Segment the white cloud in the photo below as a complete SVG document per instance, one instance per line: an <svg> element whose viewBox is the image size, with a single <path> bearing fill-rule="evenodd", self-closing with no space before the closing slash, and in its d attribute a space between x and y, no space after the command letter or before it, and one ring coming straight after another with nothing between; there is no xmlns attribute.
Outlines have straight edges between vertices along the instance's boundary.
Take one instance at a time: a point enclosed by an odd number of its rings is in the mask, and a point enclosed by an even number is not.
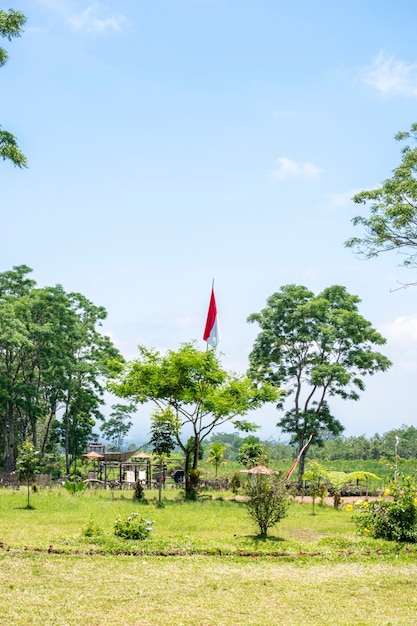
<svg viewBox="0 0 417 626"><path fill-rule="evenodd" d="M311 163L307 162L300 163L285 157L281 157L277 159L278 167L271 171L271 177L276 180L283 180L289 178L297 178L316 179L321 175L323 171Z"/></svg>
<svg viewBox="0 0 417 626"><path fill-rule="evenodd" d="M38 4L54 11L64 18L67 23L76 31L83 31L91 33L103 33L110 30L119 31L126 20L123 15L111 15L105 7L98 2L95 2L82 11L77 13L74 9L74 4L69 0L37 0Z"/></svg>
<svg viewBox="0 0 417 626"><path fill-rule="evenodd" d="M88 32L101 33L110 30L119 31L125 21L125 17L122 15L111 15L107 17L104 16L98 2L94 3L80 13L71 15L67 17L67 22L72 26L74 30L79 31L83 30Z"/></svg>
<svg viewBox="0 0 417 626"><path fill-rule="evenodd" d="M416 344L413 348L417 347L417 316L401 316L396 318L392 323L381 326L381 333L389 340L398 344L405 345L410 348L412 343Z"/></svg>
<svg viewBox="0 0 417 626"><path fill-rule="evenodd" d="M372 64L364 69L362 78L363 82L369 85L384 94L412 96L417 96L417 63L412 63L408 64L402 61L396 60L394 56L388 56L384 53L380 52L375 59Z"/></svg>
<svg viewBox="0 0 417 626"><path fill-rule="evenodd" d="M331 194L328 196L330 204L334 207L343 207L349 205L352 201L353 196L358 193L359 193L359 189L355 190L350 191Z"/></svg>

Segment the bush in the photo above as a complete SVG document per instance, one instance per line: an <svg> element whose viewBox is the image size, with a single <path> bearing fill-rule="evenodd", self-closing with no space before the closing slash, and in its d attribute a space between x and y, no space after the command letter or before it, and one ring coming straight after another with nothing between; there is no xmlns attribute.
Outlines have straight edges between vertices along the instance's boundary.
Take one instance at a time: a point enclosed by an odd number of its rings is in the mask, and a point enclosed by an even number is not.
<svg viewBox="0 0 417 626"><path fill-rule="evenodd" d="M241 483L239 475L236 473L234 473L230 481L230 487L234 495L235 494L236 495L241 487Z"/></svg>
<svg viewBox="0 0 417 626"><path fill-rule="evenodd" d="M138 517L138 514L133 512L131 515L124 519L119 518L115 520L114 529L114 534L119 537L127 539L143 540L147 538L152 529L153 522Z"/></svg>
<svg viewBox="0 0 417 626"><path fill-rule="evenodd" d="M258 526L260 536L266 536L268 529L276 524L286 516L288 495L284 481L275 475L255 474L249 477L247 485L245 487L245 493L249 498L247 504L247 508L249 515Z"/></svg>
<svg viewBox="0 0 417 626"><path fill-rule="evenodd" d="M358 512L355 517L356 526L361 534L384 540L403 542L417 542L417 514L416 487L411 478L407 478L401 487L395 482L387 493L392 499L381 498L372 502L364 502L358 505Z"/></svg>

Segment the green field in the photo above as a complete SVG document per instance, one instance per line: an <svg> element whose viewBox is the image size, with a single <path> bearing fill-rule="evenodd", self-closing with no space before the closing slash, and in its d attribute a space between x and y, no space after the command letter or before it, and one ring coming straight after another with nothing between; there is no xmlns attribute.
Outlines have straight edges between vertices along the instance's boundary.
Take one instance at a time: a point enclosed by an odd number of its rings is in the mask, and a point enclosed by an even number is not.
<svg viewBox="0 0 417 626"><path fill-rule="evenodd" d="M1 597L0 624L90 625L187 625L250 624L259 626L277 624L414 624L417 607L417 547L359 538L350 512L317 506L313 517L311 504L290 503L287 517L262 540L257 538L243 502L232 500L230 493L219 494L194 503L180 500L178 491L165 490L162 508L157 508L157 492L147 492L148 504L134 503L131 492L89 491L73 497L62 488L41 489L30 497L34 510L26 509L26 492L4 489L0 491L0 581ZM154 531L146 541L119 540L113 533L114 520L134 512L154 522ZM87 527L95 527L96 535L88 537L83 533Z"/></svg>

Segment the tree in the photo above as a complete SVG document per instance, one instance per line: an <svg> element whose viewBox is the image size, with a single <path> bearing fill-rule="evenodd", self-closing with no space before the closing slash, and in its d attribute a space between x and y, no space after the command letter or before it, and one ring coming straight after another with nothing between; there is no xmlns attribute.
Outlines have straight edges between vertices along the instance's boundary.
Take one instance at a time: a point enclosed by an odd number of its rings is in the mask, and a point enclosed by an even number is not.
<svg viewBox="0 0 417 626"><path fill-rule="evenodd" d="M23 482L27 483L27 508L31 508L30 501L30 491L31 483L34 481L38 464L38 454L33 445L30 441L25 441L22 445L19 450L17 462L17 474L19 482Z"/></svg>
<svg viewBox="0 0 417 626"><path fill-rule="evenodd" d="M131 414L135 409L135 405L128 405L116 404L112 406L112 411L110 414L110 419L104 422L100 427L100 429L108 440L111 441L114 447L118 451L122 450L123 441L124 441L132 425Z"/></svg>
<svg viewBox="0 0 417 626"><path fill-rule="evenodd" d="M217 442L219 443L213 443L210 448L209 452L209 456L206 460L213 465L215 469L215 478L217 478L218 470L219 466L223 463L224 459L224 454L226 447L223 443Z"/></svg>
<svg viewBox="0 0 417 626"><path fill-rule="evenodd" d="M343 286L331 286L316 296L304 286L286 285L268 299L266 308L249 316L248 321L258 323L261 330L255 341L250 357L249 376L256 382L261 381L284 387L286 395L278 402L278 410L284 410L285 399L293 404L277 424L284 432L291 435L291 442L297 445L299 455L303 450L298 467L299 483L304 472L304 463L311 435L317 445L322 445L326 438L340 434L344 427L329 410L328 399L335 396L345 399L358 400L360 391L365 389L363 376L386 370L392 365L385 356L373 350L373 345L384 345L385 339L358 312L359 297L349 294Z"/></svg>
<svg viewBox="0 0 417 626"><path fill-rule="evenodd" d="M22 32L22 28L26 21L26 17L21 12L9 9L8 13L0 9L0 36L10 41L14 38L19 37ZM16 139L10 132L0 129L0 157L4 160L8 160L18 167L27 167L27 163L26 158L19 149ZM6 50L0 46L0 66L3 66L9 58Z"/></svg>
<svg viewBox="0 0 417 626"><path fill-rule="evenodd" d="M248 481L245 487L245 493L248 498L246 505L247 509L249 515L258 527L260 537L266 537L269 528L273 526L286 516L288 495L285 483L278 475L253 474L248 476Z"/></svg>
<svg viewBox="0 0 417 626"><path fill-rule="evenodd" d="M314 460L309 462L309 466L306 472L302 476L302 480L310 482L309 490L309 494L312 499L312 514L315 515L315 499L319 496L320 484L320 479L326 480L328 477L328 472L318 461Z"/></svg>
<svg viewBox="0 0 417 626"><path fill-rule="evenodd" d="M0 445L3 451L3 464L6 471L15 470L17 447L28 438L39 451L40 461L57 448L60 438L65 450L67 473L73 460L83 451L95 424L95 419L103 419L99 409L103 401L104 386L103 381L110 373L107 361L122 359L110 340L97 330L107 313L102 307L96 307L80 294L67 294L61 286L40 288L27 276L32 270L23 264L0 274Z"/></svg>
<svg viewBox="0 0 417 626"><path fill-rule="evenodd" d="M170 430L185 458L185 482L187 499L194 496L201 442L216 428L226 423L233 423L237 429L248 430L253 429L253 424L236 418L246 415L249 410L258 408L268 401L274 401L280 396L276 389L268 383L256 386L246 377L228 373L223 370L215 351L211 349L204 352L197 349L193 343L184 344L176 351L169 350L164 356L155 350L149 350L143 346L139 347L140 356L119 371L118 379L110 384L111 390L118 396L138 403L153 402L159 410L163 411L170 407L171 414L166 414ZM192 446L187 445L191 432Z"/></svg>
<svg viewBox="0 0 417 626"><path fill-rule="evenodd" d="M362 226L365 231L363 237L354 237L348 240L345 245L356 250L359 255L367 259L375 257L383 252L396 251L403 256L402 266L417 268L417 148L412 148L406 144L401 151L402 157L400 165L394 169L391 178L386 179L381 186L375 189L358 193L352 198L355 203L369 206L369 216L356 216L353 220L354 225ZM395 137L397 141L411 140L415 142L417 138L417 124L413 123L409 132L399 132Z"/></svg>
<svg viewBox="0 0 417 626"><path fill-rule="evenodd" d="M267 462L265 446L261 442L258 437L250 436L245 439L238 452L237 461L241 464L248 468L251 468L259 464L263 461L265 463Z"/></svg>

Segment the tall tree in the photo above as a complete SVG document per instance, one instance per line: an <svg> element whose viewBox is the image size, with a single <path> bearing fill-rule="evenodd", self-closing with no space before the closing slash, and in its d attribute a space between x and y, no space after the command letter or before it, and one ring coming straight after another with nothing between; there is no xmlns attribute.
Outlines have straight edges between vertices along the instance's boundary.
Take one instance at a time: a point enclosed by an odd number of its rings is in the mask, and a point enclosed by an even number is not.
<svg viewBox="0 0 417 626"><path fill-rule="evenodd" d="M114 404L109 419L104 422L100 427L100 429L107 440L111 441L115 450L119 451L122 449L123 443L132 425L131 415L135 409L135 405L130 405Z"/></svg>
<svg viewBox="0 0 417 626"><path fill-rule="evenodd" d="M191 497L193 493L193 482L198 465L200 447L203 441L216 428L230 421L237 428L245 430L252 429L254 425L238 418L246 415L249 410L258 408L268 401L275 401L279 394L269 383L256 386L246 377L234 375L223 370L214 349L203 352L197 349L193 343L183 344L178 351L169 351L163 355L154 350L149 350L142 346L139 347L140 354L139 358L129 363L119 374L119 379L110 386L116 395L138 403L153 402L159 410L164 411L165 429L169 419L170 429L185 457L186 497ZM191 432L192 446L187 445ZM165 412L168 407L171 411Z"/></svg>
<svg viewBox="0 0 417 626"><path fill-rule="evenodd" d="M11 471L15 468L17 446L26 439L30 439L39 451L40 460L55 447L61 434L65 451L68 471L72 460L83 450L97 418L102 418L99 410L104 390L104 380L109 374L107 361L121 357L108 338L103 336L97 329L106 314L102 307L96 307L80 294L67 294L61 286L40 288L27 275L32 271L26 266L19 266L0 274L0 445L3 450L3 465L6 470Z"/></svg>
<svg viewBox="0 0 417 626"><path fill-rule="evenodd" d="M354 202L369 207L369 214L365 216L356 216L353 220L353 224L363 227L365 234L361 237L353 237L346 242L346 246L355 249L360 256L367 258L377 257L381 252L395 251L402 255L402 265L413 268L417 268L417 147L412 148L407 143L401 150L402 157L400 165L394 169L391 177L385 180L380 187L370 190L360 192L353 197ZM413 123L409 132L399 132L395 137L397 141L407 141L411 140L416 144L417 136L417 123Z"/></svg>
<svg viewBox="0 0 417 626"><path fill-rule="evenodd" d="M385 356L373 350L373 345L384 345L385 339L358 312L359 297L349 294L343 286L331 286L316 296L304 286L286 285L268 299L266 308L249 316L248 321L259 324L261 331L255 341L250 357L249 375L255 381L266 381L285 388L285 396L279 400L278 409L287 411L277 424L283 431L290 434L300 454L312 435L316 444L320 445L327 436L339 434L344 428L331 412L328 403L329 398L336 396L346 399L358 400L360 391L365 389L363 376L386 370L392 365ZM301 456L298 470L300 481L304 471L304 463L308 446ZM293 406L288 410L288 400Z"/></svg>
<svg viewBox="0 0 417 626"><path fill-rule="evenodd" d="M16 166L21 168L27 166L26 158L19 148L15 136L9 132L0 128L0 157L4 160L8 160ZM26 21L26 17L19 11L9 9L8 13L0 9L0 37L5 38L9 41L20 36L22 32L22 28ZM3 66L7 61L9 57L7 51L2 47L0 47L0 66Z"/></svg>

